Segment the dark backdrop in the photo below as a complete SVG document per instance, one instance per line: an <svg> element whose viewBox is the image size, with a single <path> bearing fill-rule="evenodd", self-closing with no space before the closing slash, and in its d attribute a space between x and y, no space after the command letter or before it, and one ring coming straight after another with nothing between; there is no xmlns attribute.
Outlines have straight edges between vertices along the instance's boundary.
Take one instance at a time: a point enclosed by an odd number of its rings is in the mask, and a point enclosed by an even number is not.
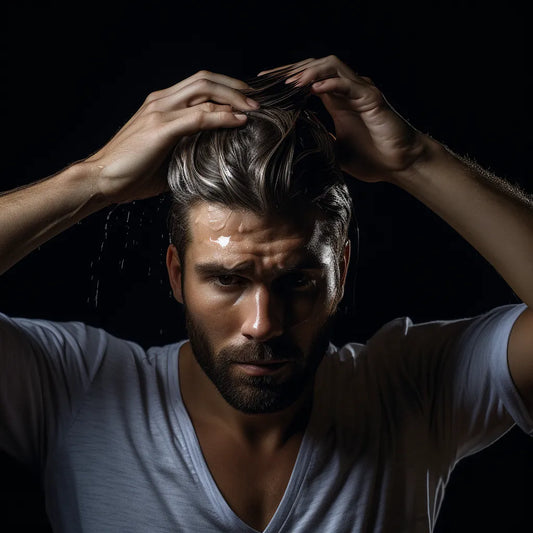
<svg viewBox="0 0 533 533"><path fill-rule="evenodd" d="M531 192L533 187L526 173L526 151L531 147L531 134L527 131L526 72L531 62L526 53L526 14L511 3L460 2L434 3L397 2L391 5L367 0L347 2L171 2L145 4L132 2L20 2L4 10L2 34L2 190L6 190L49 175L100 148L134 112L149 92L171 85L203 68L243 78L255 75L260 69L334 53L362 74L370 76L404 117L459 153L475 158L479 163ZM181 311L171 299L163 265L165 242L165 199L157 199L106 210L75 226L32 254L0 279L0 309L10 315L84 320L146 345L166 343L184 336ZM497 305L518 302L514 294L488 264L434 214L401 191L385 184L351 183L361 232L360 256L341 311L335 341L364 341L385 321L405 314L416 320L450 319L481 313ZM533 474L533 443L516 428L489 449L459 464L451 480L437 532L526 531ZM17 531L25 524L33 525L32 531L47 531L37 479L21 466L2 456L0 490L0 522L6 531Z"/></svg>

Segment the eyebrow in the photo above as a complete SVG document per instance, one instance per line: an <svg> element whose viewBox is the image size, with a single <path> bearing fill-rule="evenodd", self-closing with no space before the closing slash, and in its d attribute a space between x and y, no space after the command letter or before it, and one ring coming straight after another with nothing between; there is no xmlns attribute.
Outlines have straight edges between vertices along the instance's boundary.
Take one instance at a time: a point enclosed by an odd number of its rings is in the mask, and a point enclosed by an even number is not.
<svg viewBox="0 0 533 533"><path fill-rule="evenodd" d="M221 263L215 262L198 263L194 267L197 274L205 276L215 275L251 274L254 270L254 261L244 261L244 262L228 267ZM304 257L295 264L285 268L277 269L280 273L284 274L302 270L317 270L327 267L327 263L322 262L315 256L310 255Z"/></svg>
<svg viewBox="0 0 533 533"><path fill-rule="evenodd" d="M201 263L195 265L194 267L196 272L201 275L222 274L241 274L253 271L253 264L250 260L236 265L232 267L227 267L220 263L215 262Z"/></svg>

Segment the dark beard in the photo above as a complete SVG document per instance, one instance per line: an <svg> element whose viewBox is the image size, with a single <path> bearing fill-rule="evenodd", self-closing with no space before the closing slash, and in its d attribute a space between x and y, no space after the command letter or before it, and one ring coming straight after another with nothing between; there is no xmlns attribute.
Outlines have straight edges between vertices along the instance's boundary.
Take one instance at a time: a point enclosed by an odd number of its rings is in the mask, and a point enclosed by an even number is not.
<svg viewBox="0 0 533 533"><path fill-rule="evenodd" d="M247 414L263 414L277 412L292 405L312 383L317 369L324 355L329 340L330 322L326 323L317 334L311 345L310 354L303 354L301 349L290 342L280 338L264 343L249 341L242 345L226 347L215 354L206 334L194 321L185 308L186 325L194 356L200 366L227 402L236 409ZM234 375L233 363L250 363L278 359L288 359L291 371L289 377L269 376Z"/></svg>

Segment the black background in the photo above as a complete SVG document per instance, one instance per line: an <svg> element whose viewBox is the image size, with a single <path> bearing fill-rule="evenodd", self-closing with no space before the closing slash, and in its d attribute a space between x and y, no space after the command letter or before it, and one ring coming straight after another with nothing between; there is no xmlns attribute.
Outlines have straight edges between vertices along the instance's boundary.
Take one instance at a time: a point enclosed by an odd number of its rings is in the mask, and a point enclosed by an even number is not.
<svg viewBox="0 0 533 533"><path fill-rule="evenodd" d="M150 91L167 87L203 68L243 78L251 77L261 70L306 58L335 54L357 71L372 78L396 109L419 129L532 193L533 186L526 172L526 154L531 148L527 101L530 56L526 52L526 14L511 3L459 2L436 3L396 2L197 2L108 3L21 2L2 9L2 190L6 190L49 175L99 149L135 111ZM147 345L171 342L184 336L179 306L171 300L163 265L165 245L165 199L156 199L100 212L38 249L0 279L0 309L8 315L83 320ZM380 325L396 316L410 315L415 321L469 316L519 300L493 269L440 219L408 195L388 184L351 183L361 234L358 267L353 269L334 341L365 341ZM492 447L460 463L452 477L437 531L526 531L532 495L533 443L515 428ZM42 499L36 479L21 466L2 457L0 491L2 531L17 531L25 524L33 525L32 531L46 531Z"/></svg>

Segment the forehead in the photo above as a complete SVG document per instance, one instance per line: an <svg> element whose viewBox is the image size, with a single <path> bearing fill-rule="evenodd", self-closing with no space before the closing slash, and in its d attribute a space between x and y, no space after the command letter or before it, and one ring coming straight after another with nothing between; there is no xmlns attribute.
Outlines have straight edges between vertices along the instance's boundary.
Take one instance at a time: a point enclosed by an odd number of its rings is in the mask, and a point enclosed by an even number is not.
<svg viewBox="0 0 533 533"><path fill-rule="evenodd" d="M223 205L214 203L201 202L194 205L189 212L189 232L190 240L187 250L187 256L192 256L196 261L205 260L218 260L230 266L232 262L252 261L261 263L265 267L274 266L280 268L287 267L286 263L295 262L304 257L316 257L319 262L329 262L329 257L332 253L332 247L325 233L325 224L313 211L307 212L299 211L289 215L268 214L260 215L247 210L233 209Z"/></svg>

